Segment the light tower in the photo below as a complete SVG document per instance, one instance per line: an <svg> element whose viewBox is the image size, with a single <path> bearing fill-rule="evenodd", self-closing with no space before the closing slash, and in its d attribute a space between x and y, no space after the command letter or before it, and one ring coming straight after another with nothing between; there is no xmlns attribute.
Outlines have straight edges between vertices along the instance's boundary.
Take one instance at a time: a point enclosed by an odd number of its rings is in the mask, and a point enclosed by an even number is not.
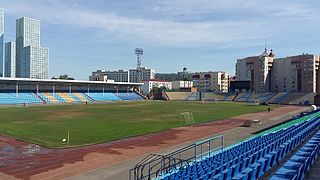
<svg viewBox="0 0 320 180"><path fill-rule="evenodd" d="M143 49L139 48L136 48L135 51L135 53L137 57L137 61L136 74L136 80L138 83L141 82L142 79L141 74L142 76L141 63L141 58L142 60L141 56L143 55Z"/></svg>

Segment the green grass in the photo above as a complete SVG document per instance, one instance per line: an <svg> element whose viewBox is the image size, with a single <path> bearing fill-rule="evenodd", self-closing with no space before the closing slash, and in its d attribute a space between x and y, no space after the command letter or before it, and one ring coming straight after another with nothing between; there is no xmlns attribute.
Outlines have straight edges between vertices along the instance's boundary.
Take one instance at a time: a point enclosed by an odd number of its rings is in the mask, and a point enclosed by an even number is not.
<svg viewBox="0 0 320 180"><path fill-rule="evenodd" d="M61 143L62 139L67 137L67 132L70 131L70 146L78 146L116 140L125 138L164 130L185 125L180 122L179 113L189 111L193 113L196 123L202 123L236 116L244 114L262 111L266 110L267 106L258 106L236 103L212 103L190 102L175 102L153 101L143 101L141 102L121 102L104 104L74 105L40 106L13 108L0 108L0 133L14 137L18 139L31 142L49 147L66 147L67 145Z"/></svg>

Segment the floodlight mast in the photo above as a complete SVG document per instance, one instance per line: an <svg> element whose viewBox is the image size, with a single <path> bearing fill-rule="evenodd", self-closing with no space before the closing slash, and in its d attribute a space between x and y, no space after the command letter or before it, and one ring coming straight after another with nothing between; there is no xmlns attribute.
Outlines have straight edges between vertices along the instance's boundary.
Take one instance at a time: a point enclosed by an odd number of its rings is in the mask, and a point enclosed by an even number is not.
<svg viewBox="0 0 320 180"><path fill-rule="evenodd" d="M142 76L141 78L142 73L141 64L143 52L143 49L139 48L136 48L135 51L135 53L137 57L137 61L136 74L136 82L140 83L142 80Z"/></svg>

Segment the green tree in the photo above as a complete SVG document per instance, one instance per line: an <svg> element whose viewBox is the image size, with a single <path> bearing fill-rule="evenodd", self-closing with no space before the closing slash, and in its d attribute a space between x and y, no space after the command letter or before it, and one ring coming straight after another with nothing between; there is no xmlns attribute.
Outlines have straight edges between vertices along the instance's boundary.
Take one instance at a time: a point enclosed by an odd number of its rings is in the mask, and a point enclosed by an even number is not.
<svg viewBox="0 0 320 180"><path fill-rule="evenodd" d="M158 88L160 87L153 87L151 91L150 92L150 96L154 97L153 98L153 99L158 100L163 100L162 93L162 91L166 91L167 89L166 87L162 86L163 87Z"/></svg>
<svg viewBox="0 0 320 180"><path fill-rule="evenodd" d="M59 76L58 79L67 80L76 80L74 78L69 76L70 75L64 74L63 74Z"/></svg>

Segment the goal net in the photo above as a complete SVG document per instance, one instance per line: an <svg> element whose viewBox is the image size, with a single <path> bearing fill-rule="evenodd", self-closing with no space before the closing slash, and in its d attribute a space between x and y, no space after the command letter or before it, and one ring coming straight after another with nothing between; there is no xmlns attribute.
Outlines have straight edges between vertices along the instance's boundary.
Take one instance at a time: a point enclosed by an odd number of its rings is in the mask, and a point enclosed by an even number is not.
<svg viewBox="0 0 320 180"><path fill-rule="evenodd" d="M192 113L190 112L182 112L184 113L180 113L180 121L181 123L185 123L185 125L190 125L195 123L195 121Z"/></svg>

